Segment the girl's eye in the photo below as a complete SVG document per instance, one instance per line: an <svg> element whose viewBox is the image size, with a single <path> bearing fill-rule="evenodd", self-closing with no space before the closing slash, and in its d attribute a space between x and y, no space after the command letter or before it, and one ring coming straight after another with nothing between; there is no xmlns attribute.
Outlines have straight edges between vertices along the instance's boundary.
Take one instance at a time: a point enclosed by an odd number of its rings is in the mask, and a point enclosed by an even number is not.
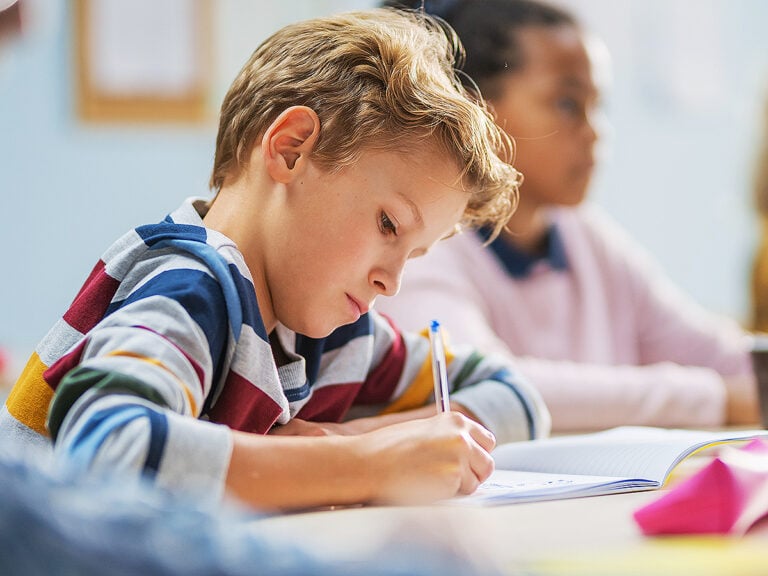
<svg viewBox="0 0 768 576"><path fill-rule="evenodd" d="M578 101L572 98L561 98L556 102L556 106L562 111L567 114L573 116L580 114L583 107Z"/></svg>
<svg viewBox="0 0 768 576"><path fill-rule="evenodd" d="M382 211L380 214L379 224L381 232L386 235L391 234L397 236L397 229L395 225L386 213Z"/></svg>

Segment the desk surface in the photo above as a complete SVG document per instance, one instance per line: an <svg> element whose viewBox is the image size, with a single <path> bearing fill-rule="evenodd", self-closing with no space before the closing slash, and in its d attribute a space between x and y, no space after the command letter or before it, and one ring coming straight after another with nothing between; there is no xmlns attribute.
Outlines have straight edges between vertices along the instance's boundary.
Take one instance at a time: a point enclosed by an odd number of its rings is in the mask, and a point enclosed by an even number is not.
<svg viewBox="0 0 768 576"><path fill-rule="evenodd" d="M265 530L272 535L300 541L328 558L354 560L392 543L411 541L414 536L446 547L485 566L507 574L534 574L551 576L581 574L595 576L678 574L745 576L768 574L768 522L763 522L743 538L719 537L680 537L650 538L643 536L632 517L633 510L661 496L661 490L594 497L487 507L430 506L426 507L362 507L273 517L258 522L260 530Z"/></svg>

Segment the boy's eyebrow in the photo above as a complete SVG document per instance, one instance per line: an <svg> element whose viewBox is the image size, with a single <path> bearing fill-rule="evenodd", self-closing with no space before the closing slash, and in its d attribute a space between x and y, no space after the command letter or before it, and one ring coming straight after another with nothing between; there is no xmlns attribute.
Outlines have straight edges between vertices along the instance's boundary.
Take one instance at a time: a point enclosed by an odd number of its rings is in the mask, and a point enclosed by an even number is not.
<svg viewBox="0 0 768 576"><path fill-rule="evenodd" d="M419 225L423 224L423 218L420 210L418 206L408 197L404 194L398 191L397 196L401 198L403 202L407 205L411 212L415 220Z"/></svg>

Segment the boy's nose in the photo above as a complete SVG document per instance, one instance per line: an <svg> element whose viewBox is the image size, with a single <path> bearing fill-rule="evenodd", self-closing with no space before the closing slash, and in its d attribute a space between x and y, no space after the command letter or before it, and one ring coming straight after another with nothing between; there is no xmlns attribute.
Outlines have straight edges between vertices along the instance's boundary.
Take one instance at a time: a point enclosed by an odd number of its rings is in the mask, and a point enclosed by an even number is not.
<svg viewBox="0 0 768 576"><path fill-rule="evenodd" d="M370 275L370 282L375 288L378 293L387 296L393 296L397 294L400 287L403 267L402 266L395 270L389 271L383 268L379 268L372 271Z"/></svg>

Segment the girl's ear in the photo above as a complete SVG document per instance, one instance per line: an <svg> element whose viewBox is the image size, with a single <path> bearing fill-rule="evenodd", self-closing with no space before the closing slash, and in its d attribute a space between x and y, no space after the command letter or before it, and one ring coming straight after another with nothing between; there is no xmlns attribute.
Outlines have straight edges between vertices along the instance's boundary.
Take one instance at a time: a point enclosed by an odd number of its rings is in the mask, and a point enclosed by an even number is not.
<svg viewBox="0 0 768 576"><path fill-rule="evenodd" d="M294 106L283 111L270 125L263 136L261 149L266 168L273 180L282 183L288 183L293 179L316 144L320 129L320 121L314 110L305 106Z"/></svg>

